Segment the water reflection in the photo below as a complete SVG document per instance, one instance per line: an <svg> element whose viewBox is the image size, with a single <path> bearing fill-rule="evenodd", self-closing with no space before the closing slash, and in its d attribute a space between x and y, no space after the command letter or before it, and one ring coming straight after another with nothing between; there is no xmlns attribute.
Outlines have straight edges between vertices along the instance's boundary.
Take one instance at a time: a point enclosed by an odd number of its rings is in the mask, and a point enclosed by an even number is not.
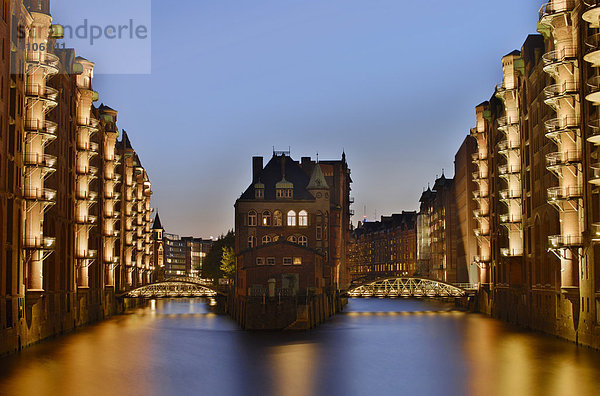
<svg viewBox="0 0 600 396"><path fill-rule="evenodd" d="M450 306L415 300L353 300L344 314L335 317L317 330L299 333L242 332L229 318L211 313L208 300L157 300L145 308L28 349L20 354L0 359L0 395L6 395L277 395L392 395L407 394L430 395L537 395L596 394L600 386L600 354L553 338L521 331L482 316L453 311Z"/></svg>

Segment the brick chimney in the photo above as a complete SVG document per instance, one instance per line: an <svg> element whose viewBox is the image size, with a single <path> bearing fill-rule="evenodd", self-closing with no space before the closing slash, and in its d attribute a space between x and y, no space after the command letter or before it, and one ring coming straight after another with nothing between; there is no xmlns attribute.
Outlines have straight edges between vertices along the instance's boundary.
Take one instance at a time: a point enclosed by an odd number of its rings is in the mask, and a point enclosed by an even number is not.
<svg viewBox="0 0 600 396"><path fill-rule="evenodd" d="M261 156L255 156L254 158L253 156L252 173L252 178L253 182L257 181L259 173L263 170L263 157Z"/></svg>

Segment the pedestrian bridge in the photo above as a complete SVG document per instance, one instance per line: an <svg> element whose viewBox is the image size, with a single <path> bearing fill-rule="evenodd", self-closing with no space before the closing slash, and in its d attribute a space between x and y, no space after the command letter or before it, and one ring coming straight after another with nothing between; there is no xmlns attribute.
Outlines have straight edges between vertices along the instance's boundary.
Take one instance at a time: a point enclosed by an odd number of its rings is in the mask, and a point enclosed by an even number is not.
<svg viewBox="0 0 600 396"><path fill-rule="evenodd" d="M191 298L196 297L214 297L219 294L225 294L204 280L199 278L185 277L178 277L176 278L169 278L155 283L142 286L124 293L122 297L135 298L168 298L187 297Z"/></svg>
<svg viewBox="0 0 600 396"><path fill-rule="evenodd" d="M465 297L473 293L476 289L476 285L466 284L457 284L455 285L430 279L409 277L400 277L398 278L390 278L375 280L358 285L354 285L345 293L350 297L375 297L380 298L409 297L424 298L447 297Z"/></svg>

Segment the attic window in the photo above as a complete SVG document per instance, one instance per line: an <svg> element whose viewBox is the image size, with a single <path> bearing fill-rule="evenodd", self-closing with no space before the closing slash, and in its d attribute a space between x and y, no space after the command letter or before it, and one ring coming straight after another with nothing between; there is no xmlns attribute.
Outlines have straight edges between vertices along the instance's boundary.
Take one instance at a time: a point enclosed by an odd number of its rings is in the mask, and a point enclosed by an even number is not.
<svg viewBox="0 0 600 396"><path fill-rule="evenodd" d="M283 188L278 188L276 192L276 198L281 199L285 199L285 198L289 199L293 198L293 189Z"/></svg>
<svg viewBox="0 0 600 396"><path fill-rule="evenodd" d="M256 188L255 191L255 198L261 199L264 198L264 189L262 188Z"/></svg>

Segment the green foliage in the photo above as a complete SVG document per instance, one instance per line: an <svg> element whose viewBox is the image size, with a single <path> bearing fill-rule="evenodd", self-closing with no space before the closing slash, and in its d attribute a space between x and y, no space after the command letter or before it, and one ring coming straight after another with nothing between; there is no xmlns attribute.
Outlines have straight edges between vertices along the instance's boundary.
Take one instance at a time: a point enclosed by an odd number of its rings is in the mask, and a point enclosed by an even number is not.
<svg viewBox="0 0 600 396"><path fill-rule="evenodd" d="M229 231L226 235L222 235L214 242L205 259L203 262L202 273L202 277L208 279L216 279L223 278L224 274L221 268L221 262L223 259L223 254L224 248L230 247L228 248L234 249L235 240L233 231Z"/></svg>
<svg viewBox="0 0 600 396"><path fill-rule="evenodd" d="M235 277L235 252L233 248L234 247L226 246L222 248L222 256L220 269L223 274L223 278L232 279Z"/></svg>

